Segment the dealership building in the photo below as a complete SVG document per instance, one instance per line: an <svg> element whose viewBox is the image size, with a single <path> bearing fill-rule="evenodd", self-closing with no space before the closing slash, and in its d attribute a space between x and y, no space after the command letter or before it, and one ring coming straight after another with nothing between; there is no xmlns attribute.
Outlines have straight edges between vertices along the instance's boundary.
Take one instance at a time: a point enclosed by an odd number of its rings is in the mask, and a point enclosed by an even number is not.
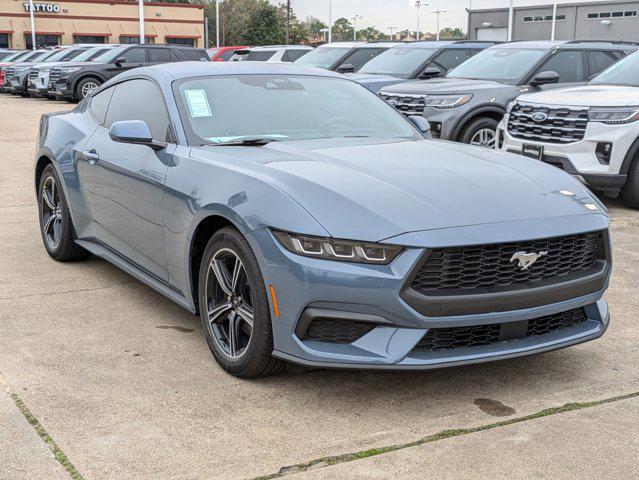
<svg viewBox="0 0 639 480"><path fill-rule="evenodd" d="M593 3L559 3L557 9L555 40L618 40L639 42L639 1L601 1ZM513 25L513 40L550 40L553 8L551 3L546 5L518 7L514 8ZM468 31L470 40L491 40L506 41L508 29L508 8L492 8L490 9L470 10L468 17Z"/></svg>
<svg viewBox="0 0 639 480"><path fill-rule="evenodd" d="M139 9L137 0L65 0L57 2L46 2L34 1L36 40L37 46L68 45L76 43L140 43ZM144 12L145 22L145 43L167 43L188 45L204 47L204 13L202 5L155 2L145 2ZM13 48L18 49L31 48L32 44L29 7L29 2L24 0L0 0L0 48Z"/></svg>

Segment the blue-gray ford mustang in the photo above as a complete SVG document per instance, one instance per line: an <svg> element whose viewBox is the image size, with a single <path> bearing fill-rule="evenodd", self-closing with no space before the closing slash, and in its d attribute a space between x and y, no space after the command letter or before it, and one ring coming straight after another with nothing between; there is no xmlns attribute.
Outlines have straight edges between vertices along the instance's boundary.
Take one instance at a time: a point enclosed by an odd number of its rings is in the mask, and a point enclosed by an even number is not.
<svg viewBox="0 0 639 480"><path fill-rule="evenodd" d="M35 170L41 232L46 250L57 261L79 260L93 253L116 265L201 317L208 344L219 365L235 375L247 378L275 373L287 362L312 367L425 369L516 357L561 348L602 336L610 319L604 295L612 268L606 208L580 183L558 169L524 157L425 138L418 128L373 93L336 73L294 66L240 63L182 63L136 69L119 75L91 94L71 112L46 115L41 120Z"/></svg>

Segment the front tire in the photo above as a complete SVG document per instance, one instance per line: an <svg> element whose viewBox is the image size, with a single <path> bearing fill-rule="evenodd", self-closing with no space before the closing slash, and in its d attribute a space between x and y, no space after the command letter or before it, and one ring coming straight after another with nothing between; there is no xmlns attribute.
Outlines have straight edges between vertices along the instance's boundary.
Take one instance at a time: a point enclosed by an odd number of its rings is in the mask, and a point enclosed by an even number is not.
<svg viewBox="0 0 639 480"><path fill-rule="evenodd" d="M207 342L214 357L220 366L228 372L240 378L255 378L270 375L282 369L283 363L272 356L273 344L270 309L266 288L258 263L248 243L238 231L232 228L224 228L217 232L208 242L200 266L198 286L200 315Z"/></svg>
<svg viewBox="0 0 639 480"><path fill-rule="evenodd" d="M489 117L481 117L472 121L469 125L465 127L460 138L460 142L488 148L495 148L496 133L498 121Z"/></svg>
<svg viewBox="0 0 639 480"><path fill-rule="evenodd" d="M75 243L75 234L65 195L53 165L49 164L43 171L38 188L38 205L40 229L44 245L47 252L54 259L61 262L80 260L87 258L90 254Z"/></svg>
<svg viewBox="0 0 639 480"><path fill-rule="evenodd" d="M625 205L630 208L639 209L639 156L633 162L628 172L626 182L622 188L621 195Z"/></svg>
<svg viewBox="0 0 639 480"><path fill-rule="evenodd" d="M84 99L89 93L100 86L102 82L98 78L89 77L81 80L77 83L75 90L75 95L77 100L80 101Z"/></svg>

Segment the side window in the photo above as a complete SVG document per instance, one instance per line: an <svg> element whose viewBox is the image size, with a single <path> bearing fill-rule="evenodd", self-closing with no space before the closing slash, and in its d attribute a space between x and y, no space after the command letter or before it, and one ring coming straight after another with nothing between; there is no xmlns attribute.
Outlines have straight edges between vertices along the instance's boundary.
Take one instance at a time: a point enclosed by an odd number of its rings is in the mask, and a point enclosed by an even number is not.
<svg viewBox="0 0 639 480"><path fill-rule="evenodd" d="M283 55L282 60L284 62L293 62L301 57L308 52L308 50L298 49L289 49L291 50L286 50Z"/></svg>
<svg viewBox="0 0 639 480"><path fill-rule="evenodd" d="M148 51L149 56L148 61L151 63L166 63L171 61L170 49L160 48L150 48Z"/></svg>
<svg viewBox="0 0 639 480"><path fill-rule="evenodd" d="M149 80L135 79L115 85L114 90L107 112L105 125L108 129L114 122L126 120L141 120L147 123L155 140L164 141L170 140L170 122L163 97L157 86Z"/></svg>
<svg viewBox="0 0 639 480"><path fill-rule="evenodd" d="M450 50L445 50L436 56L437 57L433 60L435 64L446 72L457 66L466 60L466 50L460 49L448 49Z"/></svg>
<svg viewBox="0 0 639 480"><path fill-rule="evenodd" d="M114 88L109 88L92 96L90 102L89 108L94 115L98 120L100 124L104 123L106 115L108 105L114 90Z"/></svg>
<svg viewBox="0 0 639 480"><path fill-rule="evenodd" d="M622 55L620 52L602 51L591 51L588 53L589 61L590 75L594 75L601 72L620 59Z"/></svg>
<svg viewBox="0 0 639 480"><path fill-rule="evenodd" d="M124 58L127 64L146 63L145 49L136 47L129 49L121 55L121 58Z"/></svg>
<svg viewBox="0 0 639 480"><path fill-rule="evenodd" d="M540 68L536 71L539 73L546 71L554 71L559 74L560 78L559 83L582 82L585 78L582 52L577 50L564 50L556 53Z"/></svg>
<svg viewBox="0 0 639 480"><path fill-rule="evenodd" d="M234 55L235 51L233 50L227 50L219 55L218 58L219 59L226 61L227 61Z"/></svg>
<svg viewBox="0 0 639 480"><path fill-rule="evenodd" d="M381 53L387 49L373 48L357 48L341 62L341 65L347 64L351 64L355 67L355 71L357 71L365 64L369 61L374 58Z"/></svg>

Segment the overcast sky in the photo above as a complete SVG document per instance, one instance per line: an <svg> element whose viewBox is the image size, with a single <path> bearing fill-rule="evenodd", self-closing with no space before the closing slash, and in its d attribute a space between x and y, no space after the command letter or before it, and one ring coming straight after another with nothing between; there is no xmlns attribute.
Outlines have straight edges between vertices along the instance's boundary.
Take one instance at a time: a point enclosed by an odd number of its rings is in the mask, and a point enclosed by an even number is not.
<svg viewBox="0 0 639 480"><path fill-rule="evenodd" d="M363 15L363 19L358 21L357 27L364 26L374 26L388 34L388 26L398 26L400 30L409 28L413 31L416 27L416 9L409 6L409 0L332 0L334 20L340 17L351 17L356 14ZM424 31L435 32L436 16L431 12L438 9L447 11L439 16L441 28L446 26L466 28L467 22L467 14L465 9L469 7L469 2L472 2L472 9L506 7L509 0L431 0L429 6L422 8L421 13L420 29ZM291 0L293 9L299 18L303 19L311 14L327 22L328 18L328 6L329 0ZM515 0L515 6L552 4L552 0ZM284 0L269 0L274 4L284 3ZM574 3L574 1L565 1L562 3Z"/></svg>

